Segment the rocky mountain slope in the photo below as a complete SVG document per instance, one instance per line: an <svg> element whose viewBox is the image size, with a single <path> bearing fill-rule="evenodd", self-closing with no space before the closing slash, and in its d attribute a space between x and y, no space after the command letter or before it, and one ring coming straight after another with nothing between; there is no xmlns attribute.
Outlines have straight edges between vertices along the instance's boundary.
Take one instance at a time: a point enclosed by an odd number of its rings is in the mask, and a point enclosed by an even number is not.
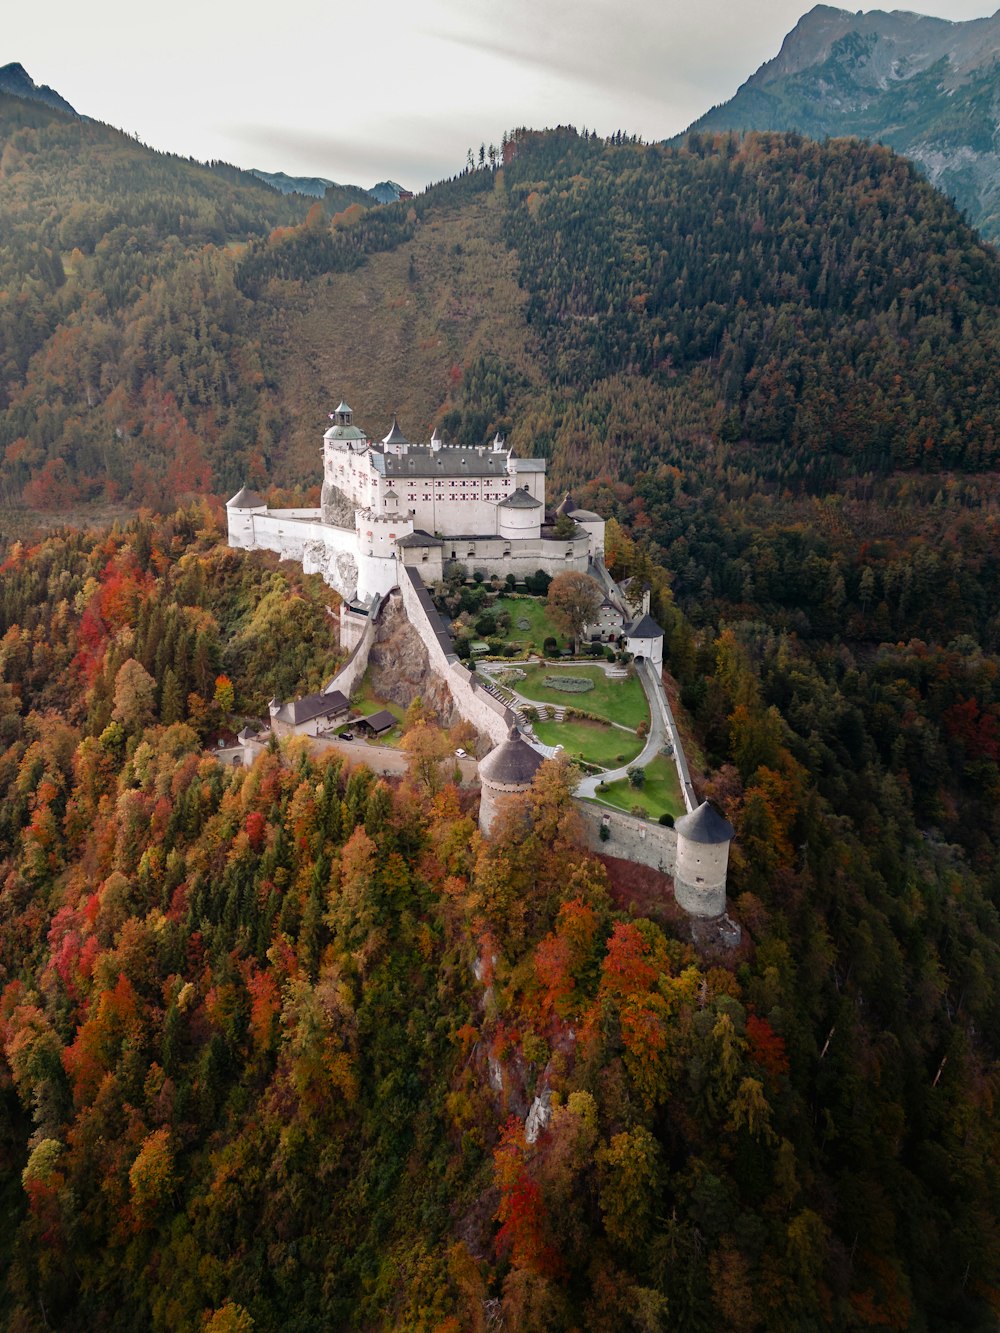
<svg viewBox="0 0 1000 1333"><path fill-rule="evenodd" d="M77 113L68 101L50 87L36 85L22 65L16 61L0 67L0 92L17 97L37 101L54 108L76 115Z"/></svg>
<svg viewBox="0 0 1000 1333"><path fill-rule="evenodd" d="M713 108L691 126L691 130L743 129L798 131L816 137L855 135L884 143L909 156L936 186L954 199L989 239L1000 238L1000 77L996 66L1000 47L1000 15L958 23L901 11L857 13L817 4L787 36L778 54L745 82L730 101Z"/></svg>

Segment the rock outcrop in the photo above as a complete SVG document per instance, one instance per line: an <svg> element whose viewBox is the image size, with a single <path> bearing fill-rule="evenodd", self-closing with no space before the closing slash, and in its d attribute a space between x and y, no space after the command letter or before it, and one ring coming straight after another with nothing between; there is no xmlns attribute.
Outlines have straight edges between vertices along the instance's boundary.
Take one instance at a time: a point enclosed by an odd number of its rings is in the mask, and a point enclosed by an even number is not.
<svg viewBox="0 0 1000 1333"><path fill-rule="evenodd" d="M381 698L406 708L418 694L442 726L451 726L458 720L459 715L447 683L430 669L427 650L407 617L401 598L393 594L386 606L379 621L376 638L369 655L369 676L374 692Z"/></svg>

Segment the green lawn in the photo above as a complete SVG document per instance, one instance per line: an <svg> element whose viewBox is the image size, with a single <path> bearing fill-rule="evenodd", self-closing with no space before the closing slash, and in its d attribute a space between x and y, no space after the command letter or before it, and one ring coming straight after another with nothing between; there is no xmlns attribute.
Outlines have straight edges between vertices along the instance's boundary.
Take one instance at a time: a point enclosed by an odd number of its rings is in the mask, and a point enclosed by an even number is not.
<svg viewBox="0 0 1000 1333"><path fill-rule="evenodd" d="M545 600L537 598L517 599L500 596L489 610L493 613L507 612L511 618L511 629L502 636L505 641L517 643L525 648L530 641L541 654L545 638L551 637L556 639L561 649L565 646L565 639L550 620ZM530 621L530 627L525 630L518 625L519 620Z"/></svg>
<svg viewBox="0 0 1000 1333"><path fill-rule="evenodd" d="M630 812L633 806L642 806L649 818L658 819L661 814L668 813L676 818L686 812L674 760L664 755L659 755L645 768L646 780L642 790L633 788L627 779L620 779L597 793L599 800Z"/></svg>
<svg viewBox="0 0 1000 1333"><path fill-rule="evenodd" d="M514 688L523 696L530 699L576 709L634 728L649 718L647 702L639 679L634 675L626 679L607 679L602 668L575 662L565 667L559 666L550 667L533 665L521 666L526 674L526 680L514 682ZM548 688L543 683L546 675L555 675L559 673L593 679L596 687L583 693L569 693Z"/></svg>
<svg viewBox="0 0 1000 1333"><path fill-rule="evenodd" d="M569 757L606 768L614 768L629 762L639 754L645 742L639 737L604 723L583 720L560 723L551 721L535 723L534 729L540 740L547 745L561 744Z"/></svg>
<svg viewBox="0 0 1000 1333"><path fill-rule="evenodd" d="M352 712L359 713L363 716L369 716L384 709L388 711L402 723L405 715L405 709L394 703L381 699L374 694L369 680L365 676L350 700ZM402 739L402 726L400 725L378 738L373 738L370 743L398 748ZM350 722L339 730L352 728Z"/></svg>

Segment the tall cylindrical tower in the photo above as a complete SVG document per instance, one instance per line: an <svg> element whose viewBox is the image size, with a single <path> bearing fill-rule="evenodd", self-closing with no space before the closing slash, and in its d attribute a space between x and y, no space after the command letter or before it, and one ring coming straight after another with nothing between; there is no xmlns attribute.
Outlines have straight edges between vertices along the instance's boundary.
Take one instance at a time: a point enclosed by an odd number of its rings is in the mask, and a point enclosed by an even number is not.
<svg viewBox="0 0 1000 1333"><path fill-rule="evenodd" d="M510 729L507 739L493 750L479 764L481 792L479 824L482 831L488 835L499 810L498 803L505 797L526 791L530 786L538 769L544 761L542 756L525 741L516 726Z"/></svg>
<svg viewBox="0 0 1000 1333"><path fill-rule="evenodd" d="M675 901L690 915L701 918L712 918L724 915L726 908L726 876L730 843L734 833L733 826L707 802L703 802L696 810L677 819L674 826L677 836L676 864L674 874Z"/></svg>

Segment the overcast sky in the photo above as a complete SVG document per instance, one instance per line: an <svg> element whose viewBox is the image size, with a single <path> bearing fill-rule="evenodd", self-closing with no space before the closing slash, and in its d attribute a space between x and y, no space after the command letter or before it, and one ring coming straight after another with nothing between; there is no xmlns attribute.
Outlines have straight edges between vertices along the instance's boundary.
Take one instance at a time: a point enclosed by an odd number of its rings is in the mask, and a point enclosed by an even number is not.
<svg viewBox="0 0 1000 1333"><path fill-rule="evenodd" d="M368 186L389 177L414 190L462 168L468 147L500 140L504 129L570 123L608 133L620 128L652 140L679 132L711 105L729 98L741 82L778 50L783 37L810 5L796 0L424 0L419 4L382 0L382 4L308 0L291 7L268 0L181 0L149 6L130 0L53 1L12 6L3 19L0 64L19 60L37 83L50 84L82 112L127 130L157 149ZM999 0L925 0L919 11L956 21L992 14Z"/></svg>

